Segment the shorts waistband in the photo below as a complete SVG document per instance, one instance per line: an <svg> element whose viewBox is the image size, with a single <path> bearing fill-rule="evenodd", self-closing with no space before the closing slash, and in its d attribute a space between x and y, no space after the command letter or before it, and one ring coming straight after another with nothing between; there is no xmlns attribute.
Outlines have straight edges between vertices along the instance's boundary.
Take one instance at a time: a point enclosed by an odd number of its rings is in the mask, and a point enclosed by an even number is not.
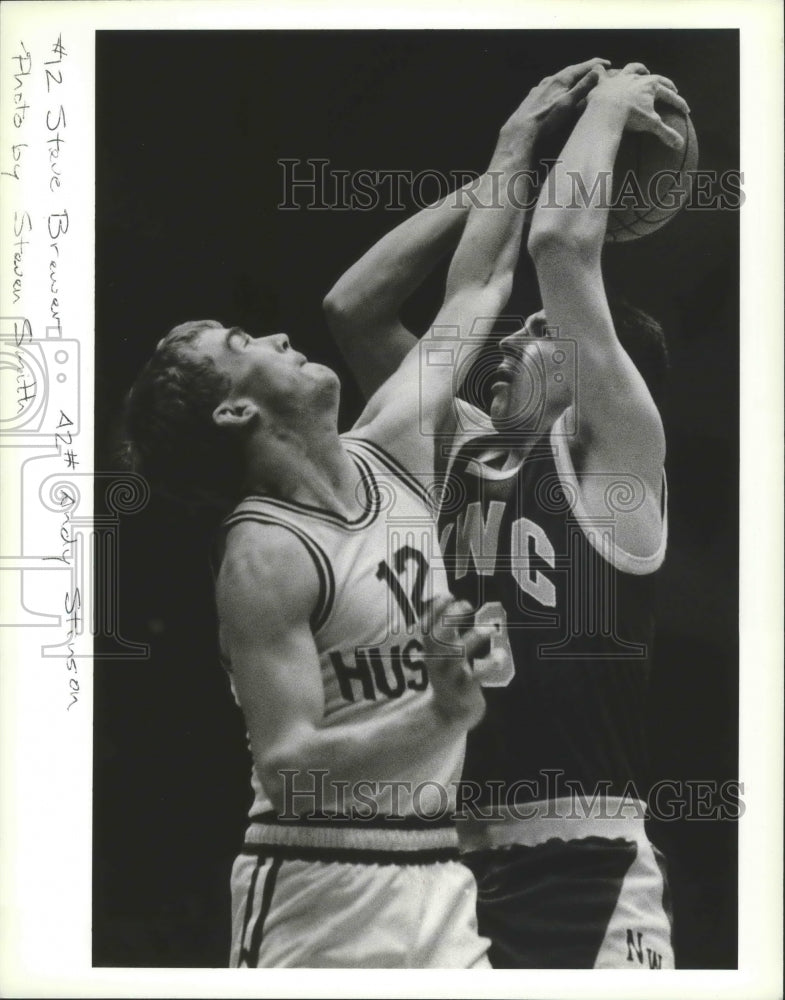
<svg viewBox="0 0 785 1000"><path fill-rule="evenodd" d="M461 852L491 849L512 845L535 846L554 839L570 841L594 837L610 839L622 838L640 843L648 841L644 824L646 806L642 801L612 797L603 798L587 814L581 811L575 800L566 797L543 801L523 803L515 807L502 807L494 811L492 816L481 818L469 815L461 819L458 825Z"/></svg>
<svg viewBox="0 0 785 1000"><path fill-rule="evenodd" d="M339 818L316 822L271 822L265 817L251 822L245 834L245 849L258 853L263 849L276 850L285 854L297 853L301 856L311 856L316 852L335 852L360 854L407 855L413 860L430 860L457 856L458 848L457 832L453 824L420 823L414 824L411 820L390 818L383 822L377 818L373 824Z"/></svg>

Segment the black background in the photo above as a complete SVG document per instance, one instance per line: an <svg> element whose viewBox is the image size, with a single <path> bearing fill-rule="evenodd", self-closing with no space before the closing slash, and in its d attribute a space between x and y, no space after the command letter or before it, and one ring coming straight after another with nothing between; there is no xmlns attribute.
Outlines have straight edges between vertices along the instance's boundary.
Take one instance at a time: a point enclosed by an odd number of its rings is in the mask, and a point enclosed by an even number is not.
<svg viewBox="0 0 785 1000"><path fill-rule="evenodd" d="M735 31L252 32L100 32L96 48L96 469L115 470L117 418L122 396L158 339L176 322L209 317L257 331L284 329L309 357L335 366L343 380L342 430L359 414L360 398L327 333L319 306L326 291L353 259L408 212L280 211L283 157L328 158L334 170L483 170L499 127L535 82L568 63L599 54L618 66L635 59L674 79L690 105L701 148L700 166L719 172L738 167L738 37ZM121 635L151 645L148 660L97 660L95 680L94 847L94 965L225 966L229 933L228 876L250 798L243 724L218 663L205 537L179 512L154 500L122 523L118 579ZM605 252L605 276L634 302L658 317L667 330L673 367L667 418L671 545L660 580L656 669L651 704L656 775L673 780L728 780L738 776L738 213L685 211L655 235ZM673 882L677 963L682 967L728 968L737 965L736 827L733 822L683 821L652 824L652 837L668 852ZM440 299L438 275L415 297L411 318L424 323ZM523 312L538 304L527 287L524 265L509 309Z"/></svg>

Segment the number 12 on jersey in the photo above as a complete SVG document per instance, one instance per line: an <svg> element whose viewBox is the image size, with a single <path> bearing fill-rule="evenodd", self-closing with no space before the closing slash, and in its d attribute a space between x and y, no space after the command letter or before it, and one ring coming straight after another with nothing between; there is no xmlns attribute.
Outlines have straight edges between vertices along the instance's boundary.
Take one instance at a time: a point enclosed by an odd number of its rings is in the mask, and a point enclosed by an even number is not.
<svg viewBox="0 0 785 1000"><path fill-rule="evenodd" d="M494 662L490 656L474 660L474 669L480 671L482 678L481 683L483 687L507 687L515 674L515 669L506 626L507 619L505 610L499 601L484 603L474 614L475 626L494 627L491 637L491 652L496 651L498 662ZM503 653L503 657L498 654Z"/></svg>

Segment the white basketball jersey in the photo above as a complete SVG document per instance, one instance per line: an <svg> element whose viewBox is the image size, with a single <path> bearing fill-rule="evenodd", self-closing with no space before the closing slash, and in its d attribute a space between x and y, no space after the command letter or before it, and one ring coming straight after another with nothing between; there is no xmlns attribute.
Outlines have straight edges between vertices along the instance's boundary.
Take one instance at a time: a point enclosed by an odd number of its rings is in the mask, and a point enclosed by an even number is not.
<svg viewBox="0 0 785 1000"><path fill-rule="evenodd" d="M364 513L352 520L332 511L261 495L246 498L224 522L225 531L244 521L280 526L292 532L308 551L318 574L321 592L312 616L312 628L319 656L325 702L324 723L330 726L378 712L403 713L428 689L428 677L418 623L426 601L448 590L438 541L433 506L424 487L377 444L350 435L341 438L361 475L359 500ZM435 810L444 806L443 793L433 786L435 782L448 792L452 809L455 784L460 775L466 741L462 736L446 752L443 746L403 762L395 779L413 789L422 786L414 804L419 811ZM255 796L250 818L270 812L272 805L254 769L252 780ZM398 792L397 811L408 814L414 808L406 789ZM357 804L348 796L348 811ZM385 812L384 800L379 800L379 812Z"/></svg>

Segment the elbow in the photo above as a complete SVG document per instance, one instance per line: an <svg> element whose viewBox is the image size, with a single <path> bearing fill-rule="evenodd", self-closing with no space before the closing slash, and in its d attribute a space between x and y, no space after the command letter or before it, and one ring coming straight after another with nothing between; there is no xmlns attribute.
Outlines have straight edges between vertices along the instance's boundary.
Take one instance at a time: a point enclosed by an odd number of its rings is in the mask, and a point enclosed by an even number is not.
<svg viewBox="0 0 785 1000"><path fill-rule="evenodd" d="M527 250L532 259L536 262L548 252L552 252L558 241L558 231L553 227L547 227L541 223L539 217L540 213L537 213L532 222L527 242Z"/></svg>
<svg viewBox="0 0 785 1000"><path fill-rule="evenodd" d="M287 786L292 781L285 775L271 775L267 771L258 776L274 813L278 816L291 815L293 797Z"/></svg>
<svg viewBox="0 0 785 1000"><path fill-rule="evenodd" d="M269 754L262 760L256 759L255 766L257 776L274 810L278 815L287 810L287 792L287 781L291 782L287 775L292 769L292 760L284 760L275 755Z"/></svg>
<svg viewBox="0 0 785 1000"><path fill-rule="evenodd" d="M322 302L322 309L324 314L328 321L339 319L347 312L347 304L343 295L334 288L327 293Z"/></svg>
<svg viewBox="0 0 785 1000"><path fill-rule="evenodd" d="M307 789L312 788L314 779L309 770L291 759L269 760L261 767L257 766L257 775L276 815L300 815L304 813L313 812L314 806L313 796L307 795Z"/></svg>
<svg viewBox="0 0 785 1000"><path fill-rule="evenodd" d="M304 770L296 747L280 747L254 756L254 764L257 776L275 812L279 814L283 812L291 813L296 796L292 794L294 789L302 787Z"/></svg>
<svg viewBox="0 0 785 1000"><path fill-rule="evenodd" d="M542 222L541 213L536 213L530 231L527 244L528 251L536 266L555 259L564 260L576 260L588 264L598 260L602 249L602 236L580 227L569 225L560 225L550 221Z"/></svg>
<svg viewBox="0 0 785 1000"><path fill-rule="evenodd" d="M350 334L356 324L358 309L357 303L351 296L334 288L325 297L322 302L322 309L329 329L338 338Z"/></svg>
<svg viewBox="0 0 785 1000"><path fill-rule="evenodd" d="M314 745L305 732L298 737L285 743L254 754L254 764L257 775L275 812L285 814L312 812L314 807L313 797L307 794L307 789L314 787L314 773L319 764L314 751Z"/></svg>

